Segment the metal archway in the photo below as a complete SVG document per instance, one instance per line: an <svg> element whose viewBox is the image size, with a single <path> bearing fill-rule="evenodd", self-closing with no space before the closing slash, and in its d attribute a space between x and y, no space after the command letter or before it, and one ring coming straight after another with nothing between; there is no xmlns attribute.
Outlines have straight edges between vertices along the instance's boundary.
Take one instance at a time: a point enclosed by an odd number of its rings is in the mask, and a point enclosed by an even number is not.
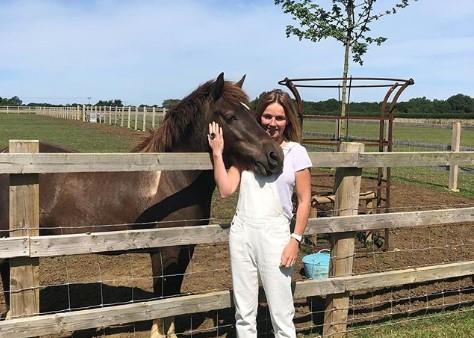
<svg viewBox="0 0 474 338"><path fill-rule="evenodd" d="M383 78L379 77L321 77L319 78L298 78L292 79L286 78L278 82L279 84L287 87L292 93L295 99L299 118L302 130L305 119L335 119L338 126L340 126L341 118L337 116L311 115L304 115L304 109L303 102L297 88L336 88L340 91L342 87L342 81L347 80L346 87L350 96L352 88L388 88L380 106L380 113L378 117L372 116L351 116L348 110L344 119L348 130L350 120L379 120L379 134L377 139L363 138L358 138L357 141L368 145L378 145L378 152L391 152L393 148L393 121L397 103L400 96L407 87L414 84L414 79ZM376 195L377 201L377 212L383 209L387 213L390 208L391 168L387 167L385 171L383 168L378 168L377 177ZM337 126L333 139L327 139L304 138L302 143L309 144L329 144L338 147L342 141L340 133L340 128ZM385 250L388 250L389 240L389 234L386 228L385 233Z"/></svg>

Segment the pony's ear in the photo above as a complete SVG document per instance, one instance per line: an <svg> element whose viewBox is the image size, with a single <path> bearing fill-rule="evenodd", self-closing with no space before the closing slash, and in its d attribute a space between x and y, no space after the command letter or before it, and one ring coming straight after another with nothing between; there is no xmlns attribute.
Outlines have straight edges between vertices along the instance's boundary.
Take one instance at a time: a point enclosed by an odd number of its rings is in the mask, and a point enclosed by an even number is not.
<svg viewBox="0 0 474 338"><path fill-rule="evenodd" d="M244 74L242 78L237 82L234 84L237 86L241 88L242 88L244 82L246 77L246 74Z"/></svg>
<svg viewBox="0 0 474 338"><path fill-rule="evenodd" d="M224 72L220 73L215 82L212 88L212 93L211 91L212 98L216 101L220 98L222 97L224 88Z"/></svg>

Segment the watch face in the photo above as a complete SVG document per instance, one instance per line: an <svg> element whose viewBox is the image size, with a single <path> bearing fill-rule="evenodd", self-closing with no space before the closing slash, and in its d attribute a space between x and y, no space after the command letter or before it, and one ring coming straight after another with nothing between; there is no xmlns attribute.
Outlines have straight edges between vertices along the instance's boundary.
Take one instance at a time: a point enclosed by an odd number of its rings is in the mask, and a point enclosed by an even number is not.
<svg viewBox="0 0 474 338"><path fill-rule="evenodd" d="M302 238L302 235L297 235L299 234L292 233L291 236L292 237L298 241L299 242L301 242Z"/></svg>

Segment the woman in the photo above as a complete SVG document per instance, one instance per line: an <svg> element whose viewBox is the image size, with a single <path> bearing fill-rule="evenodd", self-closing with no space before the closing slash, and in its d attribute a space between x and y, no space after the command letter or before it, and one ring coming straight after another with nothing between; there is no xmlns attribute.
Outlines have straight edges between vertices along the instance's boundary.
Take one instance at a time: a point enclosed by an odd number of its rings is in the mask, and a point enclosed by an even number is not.
<svg viewBox="0 0 474 338"><path fill-rule="evenodd" d="M263 95L256 109L257 120L266 131L282 148L285 156L281 175L261 176L249 171L243 171L236 167L225 168L222 156L224 145L222 130L215 121L209 125L209 144L212 149L215 181L221 196L225 198L234 193L240 183L240 193L235 215L231 225L229 241L234 299L236 310L236 327L237 335L242 338L257 337L256 318L258 303L258 277L260 277L268 303L275 337L297 337L293 323L294 309L291 287L291 277L294 265L298 256L299 245L306 226L310 210L311 182L310 169L312 165L305 148L298 143L300 139L300 126L289 95L281 90L274 90ZM298 202L294 231L290 235L290 222L293 217L292 195L295 189Z"/></svg>

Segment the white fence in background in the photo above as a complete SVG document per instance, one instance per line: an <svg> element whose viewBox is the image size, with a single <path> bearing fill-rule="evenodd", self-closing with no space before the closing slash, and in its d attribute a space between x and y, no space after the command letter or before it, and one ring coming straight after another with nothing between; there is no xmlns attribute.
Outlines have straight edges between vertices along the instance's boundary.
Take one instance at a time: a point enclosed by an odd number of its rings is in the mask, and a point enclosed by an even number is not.
<svg viewBox="0 0 474 338"><path fill-rule="evenodd" d="M99 106L84 105L80 106L60 107L24 106L0 106L0 113L9 114L34 114L66 119L77 120L82 120L83 122L100 123L130 128L144 131L148 128L154 128L160 124L166 114L166 108L161 107L131 106Z"/></svg>

